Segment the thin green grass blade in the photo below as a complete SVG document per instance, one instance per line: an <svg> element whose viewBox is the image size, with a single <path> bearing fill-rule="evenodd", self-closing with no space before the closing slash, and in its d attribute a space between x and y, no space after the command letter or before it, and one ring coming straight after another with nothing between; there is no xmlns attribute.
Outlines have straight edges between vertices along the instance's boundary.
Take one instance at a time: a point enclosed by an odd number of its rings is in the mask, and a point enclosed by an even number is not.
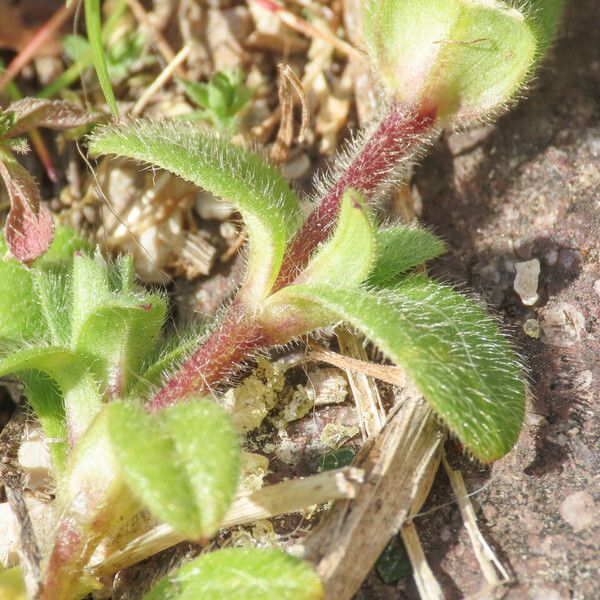
<svg viewBox="0 0 600 600"><path fill-rule="evenodd" d="M87 33L92 53L92 58L99 81L106 100L114 116L118 118L119 114L116 100L109 76L102 38L100 0L84 0L84 8Z"/></svg>

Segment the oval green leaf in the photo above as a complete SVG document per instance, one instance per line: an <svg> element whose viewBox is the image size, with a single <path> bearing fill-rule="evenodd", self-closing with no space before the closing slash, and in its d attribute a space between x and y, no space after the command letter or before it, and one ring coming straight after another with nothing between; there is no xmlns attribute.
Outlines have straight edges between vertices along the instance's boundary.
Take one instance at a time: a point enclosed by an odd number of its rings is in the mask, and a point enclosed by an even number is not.
<svg viewBox="0 0 600 600"><path fill-rule="evenodd" d="M300 282L321 283L349 286L358 285L363 282L371 270L375 261L377 252L376 239L376 230L364 201L358 191L351 189L346 191L342 200L339 216L333 233L318 249L299 278Z"/></svg>
<svg viewBox="0 0 600 600"><path fill-rule="evenodd" d="M211 537L218 528L234 496L237 485L240 453L236 435L227 413L213 402L206 400L193 400L185 404L176 405L150 415L137 406L115 401L108 406L110 438L114 451L130 489L149 509L158 518L171 526L189 539L197 539Z"/></svg>
<svg viewBox="0 0 600 600"><path fill-rule="evenodd" d="M231 548L205 554L185 565L163 580L145 596L144 600L318 600L324 599L324 591L320 580L309 564L293 557L280 550L261 548Z"/></svg>
<svg viewBox="0 0 600 600"><path fill-rule="evenodd" d="M141 120L136 122L101 128L89 139L89 148L92 155L112 154L132 158L167 170L233 204L241 213L247 226L250 244L248 265L243 293L261 300L268 294L280 267L287 241L298 227L300 214L298 201L294 193L279 173L260 156L227 140L201 130L182 121L160 122Z"/></svg>
<svg viewBox="0 0 600 600"><path fill-rule="evenodd" d="M482 461L493 461L508 452L518 438L524 416L525 382L519 361L493 320L470 299L424 277L418 276L404 279L392 290L375 290L338 288L324 284L291 286L280 291L281 300L291 304L302 303L307 311L313 304L316 317L322 321L327 313L331 324L339 320L347 321L361 331L391 359L404 369L448 427L471 452Z"/></svg>

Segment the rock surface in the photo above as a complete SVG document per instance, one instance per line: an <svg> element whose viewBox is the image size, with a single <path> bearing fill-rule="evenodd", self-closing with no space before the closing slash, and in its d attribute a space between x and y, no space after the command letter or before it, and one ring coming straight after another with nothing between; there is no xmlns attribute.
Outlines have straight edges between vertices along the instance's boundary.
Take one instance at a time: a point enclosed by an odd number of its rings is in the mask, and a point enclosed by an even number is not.
<svg viewBox="0 0 600 600"><path fill-rule="evenodd" d="M423 219L448 241L449 253L433 269L443 279L464 282L509 324L516 344L530 370L531 392L523 434L512 454L488 468L462 463L461 469L478 512L480 528L515 581L496 595L508 599L590 599L600 597L600 322L600 27L600 4L592 0L568 3L564 23L550 58L527 98L495 125L449 136L438 145L416 174L416 185L424 206ZM475 593L484 585L456 505L446 506L451 493L447 480L440 475L425 510L441 507L416 520L428 557L448 599ZM514 290L515 264L536 259L540 261L539 300L534 306L525 306ZM388 589L373 574L360 594L361 598L419 598L416 590L408 579ZM526 334L522 326L528 321L529 332L535 321L539 322L539 338Z"/></svg>

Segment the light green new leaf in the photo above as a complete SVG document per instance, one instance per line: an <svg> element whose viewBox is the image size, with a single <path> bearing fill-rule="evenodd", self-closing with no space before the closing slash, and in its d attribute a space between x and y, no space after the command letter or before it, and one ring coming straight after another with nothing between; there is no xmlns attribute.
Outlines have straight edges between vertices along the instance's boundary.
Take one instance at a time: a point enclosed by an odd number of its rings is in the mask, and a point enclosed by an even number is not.
<svg viewBox="0 0 600 600"><path fill-rule="evenodd" d="M51 343L58 346L68 346L71 336L70 308L71 300L71 280L67 265L56 266L31 270L37 300L42 312Z"/></svg>
<svg viewBox="0 0 600 600"><path fill-rule="evenodd" d="M436 110L442 118L456 122L467 122L475 118L482 118L507 104L527 82L553 34L563 0L538 0L530 2L487 0L367 0L365 16L365 33L372 57L387 88L403 103Z"/></svg>
<svg viewBox="0 0 600 600"><path fill-rule="evenodd" d="M203 188L235 205L242 215L248 228L250 252L246 277L242 293L258 301L268 294L280 267L287 241L299 225L299 208L296 196L280 174L260 156L244 148L239 147L224 139L195 128L184 122L156 122L141 120L136 122L100 129L90 138L89 147L92 155L111 154L132 158L169 171Z"/></svg>
<svg viewBox="0 0 600 600"><path fill-rule="evenodd" d="M142 374L133 388L131 393L137 397L148 397L152 389L160 384L166 374L171 373L196 349L207 335L211 323L207 322L203 324L194 324L174 335L161 346L156 349L155 353L149 356L142 367Z"/></svg>
<svg viewBox="0 0 600 600"><path fill-rule="evenodd" d="M372 268L377 255L376 238L376 231L361 195L355 190L348 190L343 197L337 224L331 236L326 240L312 257L306 268L300 276L300 281L314 283L325 283L348 286L358 285L365 280Z"/></svg>
<svg viewBox="0 0 600 600"><path fill-rule="evenodd" d="M131 259L123 258L109 266L98 253L93 259L83 254L75 257L73 264L72 293L72 347L79 353L91 358L90 366L103 386L107 386L111 396L118 397L127 393L132 385L134 376L154 346L162 327L166 313L166 301L158 295L133 293L133 268Z"/></svg>
<svg viewBox="0 0 600 600"><path fill-rule="evenodd" d="M369 284L375 286L386 286L395 281L399 275L416 266L420 265L444 252L444 244L439 238L430 232L418 227L406 225L398 225L393 227L379 230L377 234L377 259L368 279Z"/></svg>
<svg viewBox="0 0 600 600"><path fill-rule="evenodd" d="M404 369L449 428L474 455L483 461L493 461L508 452L518 438L524 414L525 382L518 360L493 320L471 300L444 286L419 276L405 279L392 290L374 290L338 288L322 284L291 286L280 291L279 302L301 303L306 311L314 310L313 319L321 325L343 320L358 328L391 359Z"/></svg>
<svg viewBox="0 0 600 600"><path fill-rule="evenodd" d="M280 550L263 548L229 548L205 554L181 567L173 574L164 579L145 596L143 600L321 600L325 597L322 584L314 570L305 562L291 556Z"/></svg>
<svg viewBox="0 0 600 600"><path fill-rule="evenodd" d="M108 406L109 416L108 424L112 446L131 491L145 504L154 515L190 539L208 538L217 530L234 496L237 485L240 452L235 432L227 413L213 402L206 400L195 400L171 407L155 414L148 414L139 407L115 401Z"/></svg>

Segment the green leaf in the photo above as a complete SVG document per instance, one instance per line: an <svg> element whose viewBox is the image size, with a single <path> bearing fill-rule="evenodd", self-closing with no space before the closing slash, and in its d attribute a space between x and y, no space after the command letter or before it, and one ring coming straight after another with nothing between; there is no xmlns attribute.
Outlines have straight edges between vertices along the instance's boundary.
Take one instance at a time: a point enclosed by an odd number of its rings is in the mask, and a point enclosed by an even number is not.
<svg viewBox="0 0 600 600"><path fill-rule="evenodd" d="M100 84L106 100L114 116L118 117L119 113L116 101L110 80L102 38L101 19L100 0L84 0L84 9L87 34L92 52L93 61Z"/></svg>
<svg viewBox="0 0 600 600"><path fill-rule="evenodd" d="M476 457L483 461L493 461L508 452L518 438L524 414L525 384L519 361L493 321L471 300L446 287L419 276L402 280L394 290L375 290L339 288L323 284L289 286L271 298L278 303L301 304L306 315L314 311L311 318L321 326L343 320L358 328L391 359L404 369L449 428Z"/></svg>
<svg viewBox="0 0 600 600"><path fill-rule="evenodd" d="M63 41L63 49L67 57L74 62L78 60L89 52L91 52L90 44L83 36L76 34L69 34L64 36Z"/></svg>
<svg viewBox="0 0 600 600"><path fill-rule="evenodd" d="M0 232L0 347L8 341L23 341L43 338L45 333L44 320L40 307L36 301L34 291L31 271L24 265L13 258L7 258L8 249L4 240L4 235Z"/></svg>
<svg viewBox="0 0 600 600"><path fill-rule="evenodd" d="M330 238L326 240L312 257L306 268L300 276L300 282L323 283L348 286L358 285L364 281L372 269L377 254L376 239L376 231L368 213L365 203L357 190L348 190L343 197L337 224Z"/></svg>
<svg viewBox="0 0 600 600"><path fill-rule="evenodd" d="M111 441L125 478L133 493L141 499L155 516L170 525L189 539L209 538L217 530L234 496L237 484L240 453L235 431L227 413L209 400L195 400L188 403L174 406L155 414L148 414L134 405L116 402L109 405L109 428Z"/></svg>
<svg viewBox="0 0 600 600"><path fill-rule="evenodd" d="M384 583L391 584L412 574L412 568L409 557L400 536L396 535L390 541L376 563L377 570Z"/></svg>
<svg viewBox="0 0 600 600"><path fill-rule="evenodd" d="M37 371L22 371L19 376L24 385L25 396L33 409L42 427L50 452L52 459L54 475L60 478L66 463L68 450L66 418L62 394L56 383L44 373Z"/></svg>
<svg viewBox="0 0 600 600"><path fill-rule="evenodd" d="M29 269L13 258L7 258L6 254L8 250L3 233L0 232L0 295L0 343L10 341L43 340L48 332L48 326L44 317L44 300L38 297L40 289L33 284L38 272L42 273L47 269L57 269L57 264L71 259L74 251L82 248L89 247L89 243L81 238L69 228L60 227L56 230L54 240L45 254L33 262L33 268ZM58 298L64 298L62 287L55 287L49 292L54 296L46 299L50 302L58 303ZM65 307L69 303L62 305L63 318L67 313ZM66 278L61 281L66 286Z"/></svg>
<svg viewBox="0 0 600 600"><path fill-rule="evenodd" d="M153 349L162 327L166 313L166 302L160 295L133 293L133 266L130 259L122 258L113 265L107 265L101 255L97 254L93 259L84 255L75 256L73 267L73 300L71 345L77 353L87 356L90 360L90 367L111 397L122 397L128 393L141 366Z"/></svg>
<svg viewBox="0 0 600 600"><path fill-rule="evenodd" d="M182 333L178 332L159 348L155 354L148 357L142 369L142 373L131 393L137 397L148 397L152 389L160 384L166 375L173 372L188 357L190 353L198 347L207 334L209 323L195 325Z"/></svg>
<svg viewBox="0 0 600 600"><path fill-rule="evenodd" d="M365 33L371 53L386 86L401 103L436 110L443 119L456 122L465 122L488 115L501 108L519 92L529 79L553 32L563 0L539 0L535 2L505 2L490 0L367 0L365 17Z"/></svg>
<svg viewBox="0 0 600 600"><path fill-rule="evenodd" d="M11 374L20 376L24 372L34 370L43 372L58 384L64 397L64 410L66 414L69 440L73 444L79 439L95 416L102 404L102 399L96 381L88 372L89 359L84 355L79 355L67 348L55 347L31 347L12 352L8 355L0 357L0 376ZM57 414L61 414L61 408L57 406Z"/></svg>
<svg viewBox="0 0 600 600"><path fill-rule="evenodd" d="M16 117L14 113L15 112L0 110L0 138L2 138L11 130L14 125L16 121Z"/></svg>
<svg viewBox="0 0 600 600"><path fill-rule="evenodd" d="M398 225L393 227L379 230L377 234L377 240L378 256L373 269L368 278L368 284L376 286L385 286L391 284L401 274L443 253L444 245L440 239L430 232L418 227L406 225Z"/></svg>
<svg viewBox="0 0 600 600"><path fill-rule="evenodd" d="M280 267L287 241L299 225L299 206L296 196L277 171L260 156L223 139L198 130L183 122L154 122L142 120L132 123L99 129L90 139L89 148L93 155L114 154L140 160L169 171L205 189L235 205L243 216L248 229L250 248L247 272L242 294L259 301L268 294Z"/></svg>
<svg viewBox="0 0 600 600"><path fill-rule="evenodd" d="M24 578L20 567L15 567L5 570L0 566L0 597L4 600L27 600L28 597Z"/></svg>
<svg viewBox="0 0 600 600"><path fill-rule="evenodd" d="M201 113L202 117L210 121L216 128L231 132L234 128L237 114L247 105L253 95L253 90L244 86L243 77L241 70L219 72L213 75L208 83L194 82L182 79L180 82L189 98L196 104L205 110Z"/></svg>
<svg viewBox="0 0 600 600"><path fill-rule="evenodd" d="M321 600L325 597L322 585L317 575L308 563L295 558L280 550L263 548L229 548L205 554L185 565L159 583L145 596L144 600L313 600Z"/></svg>
<svg viewBox="0 0 600 600"><path fill-rule="evenodd" d="M68 346L71 335L70 309L71 301L71 279L67 268L63 265L41 269L34 269L30 272L33 278L35 294L45 320L45 324L50 335L51 343L58 346Z"/></svg>

